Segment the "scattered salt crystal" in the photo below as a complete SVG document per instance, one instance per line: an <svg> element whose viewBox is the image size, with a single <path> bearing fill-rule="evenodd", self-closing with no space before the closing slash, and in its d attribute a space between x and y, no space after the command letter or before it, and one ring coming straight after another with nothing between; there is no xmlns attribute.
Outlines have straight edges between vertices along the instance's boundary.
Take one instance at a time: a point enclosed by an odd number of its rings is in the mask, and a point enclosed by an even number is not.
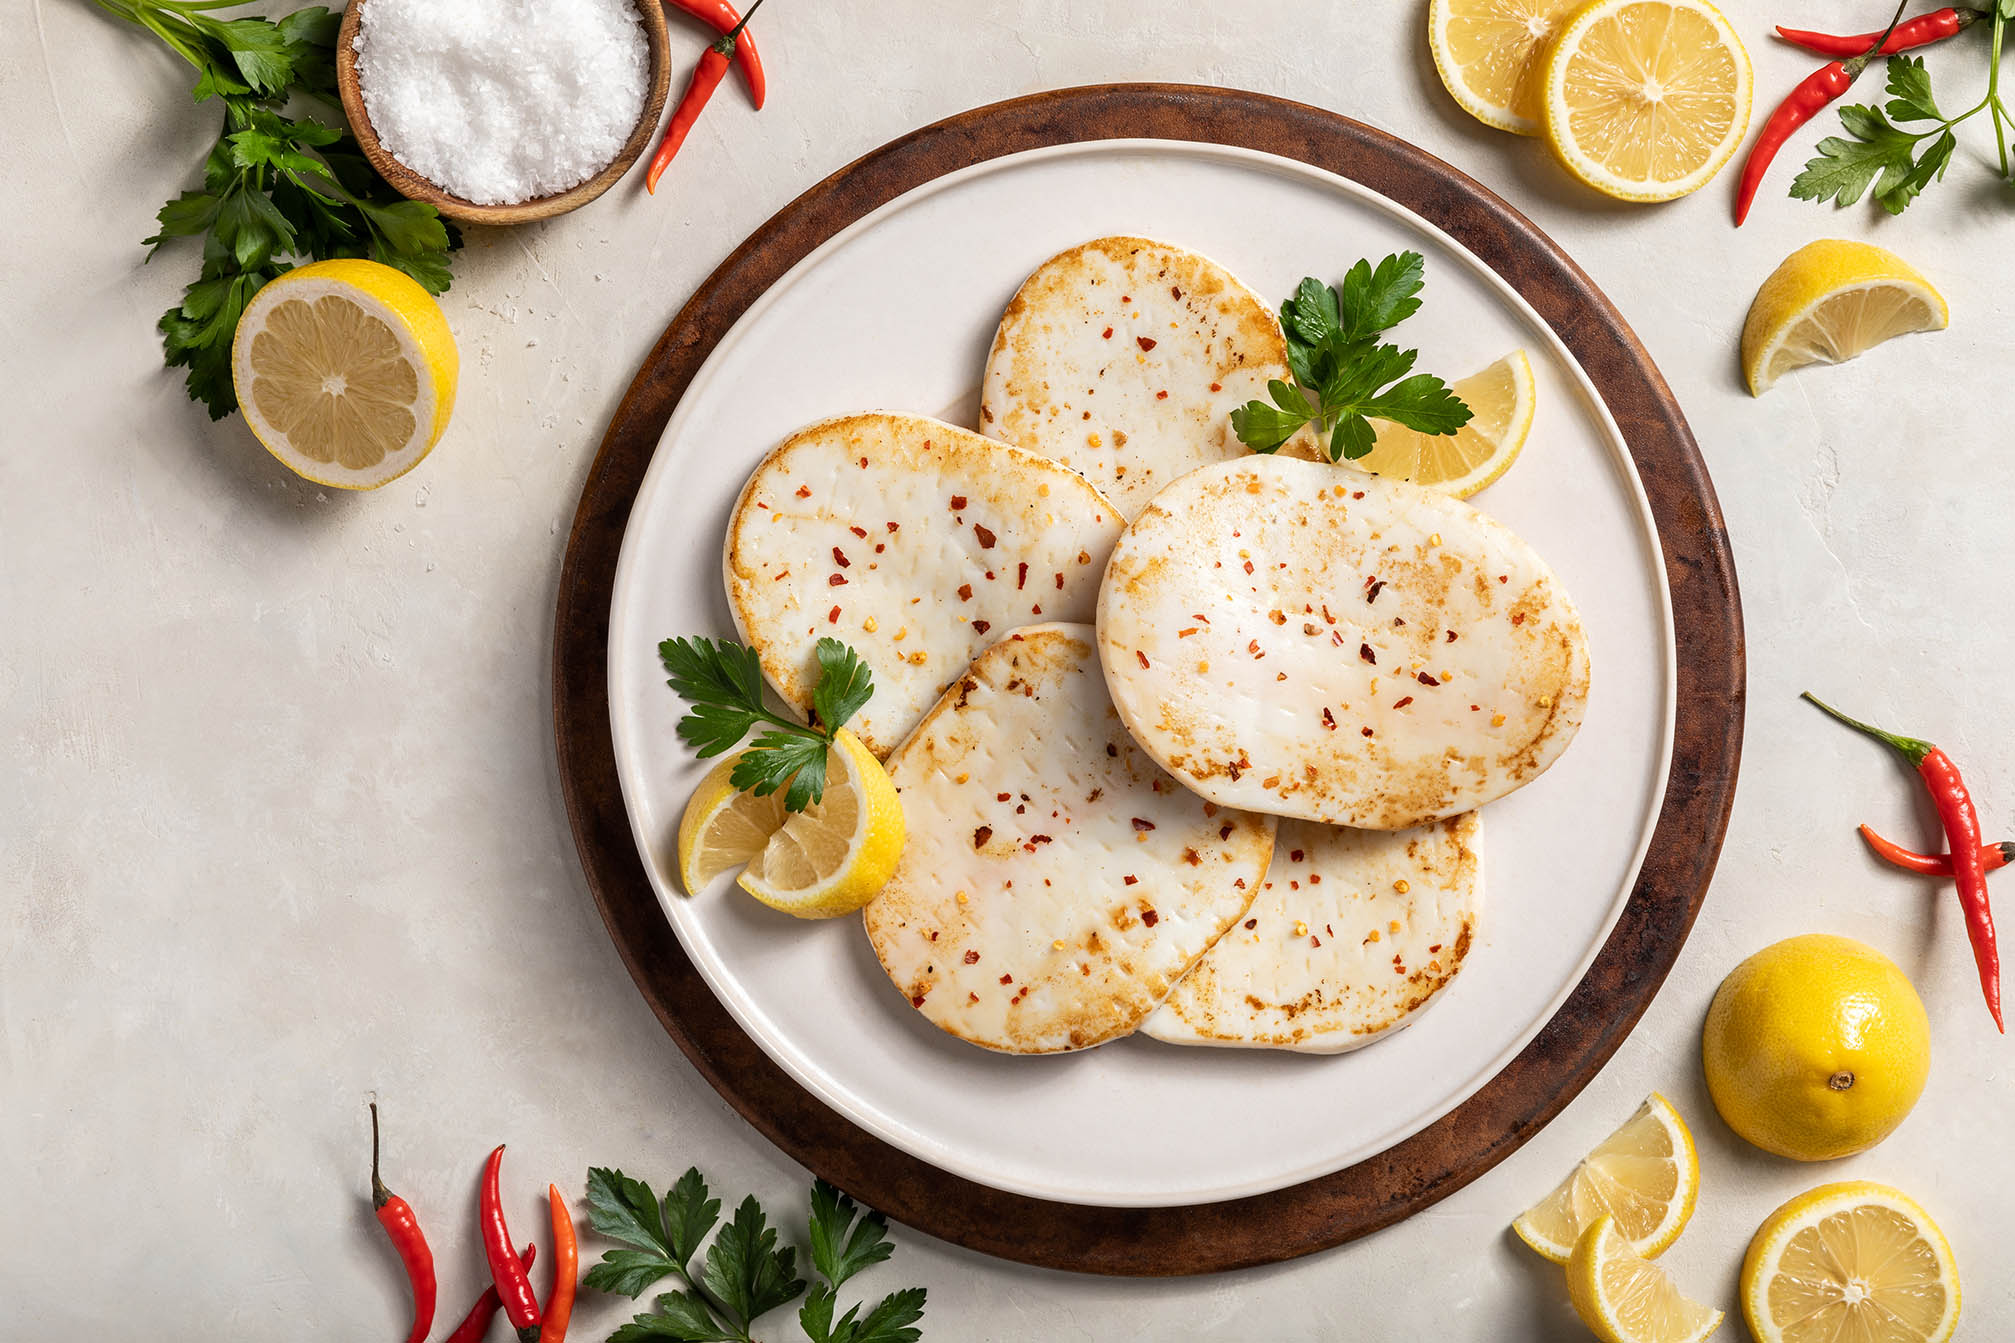
<svg viewBox="0 0 2015 1343"><path fill-rule="evenodd" d="M373 128L387 152L408 168L456 195L478 204L516 203L564 191L590 178L615 159L642 114L648 83L648 45L634 0L368 0L354 41L359 87Z"/></svg>

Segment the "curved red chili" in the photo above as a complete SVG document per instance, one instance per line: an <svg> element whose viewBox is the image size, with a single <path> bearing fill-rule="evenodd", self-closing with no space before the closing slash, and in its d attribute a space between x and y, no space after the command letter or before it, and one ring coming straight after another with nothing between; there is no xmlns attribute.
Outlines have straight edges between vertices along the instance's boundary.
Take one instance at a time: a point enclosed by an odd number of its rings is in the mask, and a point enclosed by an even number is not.
<svg viewBox="0 0 2015 1343"><path fill-rule="evenodd" d="M764 0L756 0L734 29L709 46L697 65L686 90L672 116L659 146L647 170L645 181L647 191L654 194L656 184L681 147L688 134L725 74L742 28L760 7Z"/></svg>
<svg viewBox="0 0 2015 1343"><path fill-rule="evenodd" d="M485 1287L461 1322L447 1338L444 1343L482 1343L501 1305L495 1286L491 1284ZM536 1244L528 1243L520 1256L522 1264L529 1270L536 1258Z"/></svg>
<svg viewBox="0 0 2015 1343"><path fill-rule="evenodd" d="M1734 220L1738 228L1745 221L1762 180L1774 158L1791 134L1844 94L1897 27L1904 7L1900 3L1888 29L1874 36L1862 53L1846 61L1834 60L1806 77L1791 91L1766 120L1746 158L1738 185Z"/></svg>
<svg viewBox="0 0 2015 1343"><path fill-rule="evenodd" d="M1921 875L1948 878L1955 875L1950 854L1926 854L1910 850L1882 836L1865 824L1859 827L1859 833L1880 858L1899 869ZM1980 852L1983 871L1993 872L2015 860L2015 842L2003 841L1982 845Z"/></svg>
<svg viewBox="0 0 2015 1343"><path fill-rule="evenodd" d="M1925 784L1945 830L1952 857L1953 872L1982 990L1998 1030L2005 1031L2002 1019L1998 946L1985 883L1985 868L1977 813L1961 774L1944 752L1926 741L1895 735L1850 717L1806 692L1801 696L1841 722L1893 748L1916 769Z"/></svg>
<svg viewBox="0 0 2015 1343"><path fill-rule="evenodd" d="M1880 43L1876 55L1888 55L1933 44L1950 38L1979 18L1979 11L1949 7L1915 17L1896 26L1885 39L1881 31L1842 35L1777 26L1776 31L1786 41L1817 54L1846 58L1860 55Z"/></svg>
<svg viewBox="0 0 2015 1343"><path fill-rule="evenodd" d="M500 1189L500 1169L504 1147L501 1143L491 1154L486 1164L479 1195L479 1221L482 1243L502 1309L523 1343L535 1343L539 1335L541 1313L523 1262L514 1249L502 1207Z"/></svg>
<svg viewBox="0 0 2015 1343"><path fill-rule="evenodd" d="M548 1295L539 1343L564 1343L576 1294L578 1270L578 1251L574 1225L564 1199L557 1187L549 1184L549 1209L554 1242L553 1285Z"/></svg>
<svg viewBox="0 0 2015 1343"><path fill-rule="evenodd" d="M766 75L752 35L740 31L734 55L735 63L742 73L754 107L760 111L766 99ZM675 8L710 25L723 34L738 32L743 19L727 0L668 0Z"/></svg>
<svg viewBox="0 0 2015 1343"><path fill-rule="evenodd" d="M431 1329L437 1302L437 1282L432 1252L409 1204L401 1197L391 1193L380 1179L378 1114L376 1102L369 1105L372 1124L372 1203L377 1220L385 1230L406 1272L413 1299L413 1319L407 1343L422 1343Z"/></svg>

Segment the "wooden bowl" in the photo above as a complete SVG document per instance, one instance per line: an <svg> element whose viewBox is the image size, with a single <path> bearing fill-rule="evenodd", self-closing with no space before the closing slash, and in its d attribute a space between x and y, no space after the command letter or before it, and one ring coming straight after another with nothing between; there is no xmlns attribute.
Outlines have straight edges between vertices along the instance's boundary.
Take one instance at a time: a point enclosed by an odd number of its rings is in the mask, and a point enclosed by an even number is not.
<svg viewBox="0 0 2015 1343"><path fill-rule="evenodd" d="M399 162L382 145L366 111L358 80L354 44L366 0L351 0L342 18L336 45L336 80L340 100L354 135L371 166L403 196L434 206L443 215L463 222L492 225L518 224L560 216L597 198L624 176L650 142L667 98L669 79L669 40L666 21L659 0L635 0L648 46L649 83L640 119L614 160L590 178L562 192L511 204L480 204L458 197Z"/></svg>

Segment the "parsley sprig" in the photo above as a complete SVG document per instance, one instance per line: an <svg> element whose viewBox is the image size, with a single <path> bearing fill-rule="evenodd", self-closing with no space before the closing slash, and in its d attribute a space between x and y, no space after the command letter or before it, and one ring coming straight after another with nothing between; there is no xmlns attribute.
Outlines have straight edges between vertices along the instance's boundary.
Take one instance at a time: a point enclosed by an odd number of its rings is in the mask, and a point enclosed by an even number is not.
<svg viewBox="0 0 2015 1343"><path fill-rule="evenodd" d="M1472 412L1437 376L1410 373L1419 353L1377 340L1419 309L1425 259L1411 251L1385 257L1375 268L1363 258L1348 270L1340 287L1329 287L1313 277L1305 278L1280 312L1294 384L1278 379L1268 382L1269 401L1254 400L1231 412L1232 425L1239 439L1256 452L1273 453L1306 424L1314 423L1329 460L1359 459L1371 452L1376 436L1370 418L1386 419L1427 434L1453 434L1470 420Z"/></svg>
<svg viewBox="0 0 2015 1343"><path fill-rule="evenodd" d="M678 734L706 759L733 749L757 725L768 725L737 762L730 778L735 787L763 797L785 788L785 809L798 812L824 798L827 756L835 734L873 695L872 673L858 654L837 638L821 638L814 650L821 671L813 692L814 723L807 725L774 713L763 703L761 666L756 651L733 641L697 637L666 639L658 647L672 689L693 706L677 725Z"/></svg>
<svg viewBox="0 0 2015 1343"><path fill-rule="evenodd" d="M663 1338L685 1343L750 1343L756 1319L804 1295L798 1321L810 1343L918 1343L926 1289L913 1288L890 1293L864 1315L859 1302L835 1319L839 1288L859 1272L889 1258L894 1250L882 1215L864 1210L823 1180L813 1183L808 1227L811 1265L818 1281L809 1285L797 1272L797 1247L783 1244L754 1196L745 1198L726 1225L720 1223L721 1206L696 1168L688 1170L660 1202L648 1184L611 1169L591 1168L587 1176L590 1227L629 1248L606 1251L585 1277L586 1287L633 1298L670 1276L685 1286L656 1296L650 1310L613 1332L607 1343L642 1343ZM696 1270L701 1247L720 1228Z"/></svg>
<svg viewBox="0 0 2015 1343"><path fill-rule="evenodd" d="M1999 151L1999 174L2006 185L2015 186L2008 146L2008 131L2015 128L2015 116L1998 92L2004 30L2015 14L2015 0L1989 0L1981 6L1992 15L1987 92L1978 102L1953 116L1939 107L1922 57L1902 54L1890 57L1886 70L1886 104L1849 104L1839 110L1846 137L1830 137L1819 142L1817 154L1791 184L1792 197L1850 207L1868 194L1890 214L1900 214L1933 182L1943 179L1957 149L1956 127L1984 111L1990 115Z"/></svg>
<svg viewBox="0 0 2015 1343"><path fill-rule="evenodd" d="M229 364L232 338L245 306L264 284L292 267L289 258L365 257L396 267L437 295L449 287L448 252L459 245L459 235L428 205L402 198L372 170L347 128L285 113L294 94L305 94L334 106L334 49L341 16L317 5L273 21L260 17L218 18L211 11L234 6L239 0L93 0L101 9L149 31L196 69L195 101L220 100L224 119L218 142L205 159L201 189L186 191L158 211L159 230L145 241L151 255L172 238L202 238L202 269L159 323L167 365L186 368L187 391L218 420L237 408Z"/></svg>

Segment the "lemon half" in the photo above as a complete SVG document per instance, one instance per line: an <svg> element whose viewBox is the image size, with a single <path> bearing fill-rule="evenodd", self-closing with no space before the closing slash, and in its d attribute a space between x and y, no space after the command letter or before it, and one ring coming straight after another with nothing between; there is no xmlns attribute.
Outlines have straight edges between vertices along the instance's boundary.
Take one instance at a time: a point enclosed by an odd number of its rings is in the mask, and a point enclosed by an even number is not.
<svg viewBox="0 0 2015 1343"><path fill-rule="evenodd" d="M1570 1300L1581 1321L1604 1343L1697 1343L1717 1331L1724 1313L1686 1298L1664 1270L1635 1254L1610 1217L1604 1216L1591 1225L1577 1241L1567 1267Z"/></svg>
<svg viewBox="0 0 2015 1343"><path fill-rule="evenodd" d="M1822 239L1802 247L1785 259L1759 289L1746 318L1742 338L1743 369L1751 394L1760 396L1786 372L1812 363L1841 363L1894 336L1946 328L1950 313L1944 297L1914 268L1886 249L1857 241Z"/></svg>
<svg viewBox="0 0 2015 1343"><path fill-rule="evenodd" d="M1581 1234L1598 1219L1608 1216L1636 1254L1654 1258L1673 1243L1689 1220L1697 1200L1700 1173L1692 1135L1679 1114L1663 1096L1654 1092L1631 1118L1589 1153L1554 1191L1514 1221L1513 1231L1538 1253L1557 1263L1567 1263Z"/></svg>
<svg viewBox="0 0 2015 1343"><path fill-rule="evenodd" d="M1944 1343L1957 1329L1961 1296L1956 1263L1948 1241L1924 1209L1899 1191L1866 1181L1817 1187L1780 1207L1759 1228L1744 1259L1740 1288L1745 1318L1759 1343L1830 1343L1847 1338L1862 1343Z"/></svg>
<svg viewBox="0 0 2015 1343"><path fill-rule="evenodd" d="M1402 479L1466 499L1503 476L1518 456L1532 427L1535 399L1531 366L1521 349L1450 387L1472 410L1473 418L1454 435L1428 435L1388 421L1373 420L1377 439L1370 454L1347 464L1378 475Z"/></svg>
<svg viewBox="0 0 2015 1343"><path fill-rule="evenodd" d="M1584 182L1613 197L1636 201L1666 201L1699 189L1725 165L1742 141L1750 118L1753 74L1747 51L1727 18L1704 0L1593 0L1568 16L1548 54L1540 81L1541 124L1561 164Z"/></svg>
<svg viewBox="0 0 2015 1343"><path fill-rule="evenodd" d="M329 487L359 490L377 488L410 470L429 453L449 421L457 386L458 354L446 320L434 298L412 278L393 268L367 259L318 261L286 272L261 288L244 310L235 332L232 353L233 382L246 423L270 452L302 477Z"/></svg>
<svg viewBox="0 0 2015 1343"><path fill-rule="evenodd" d="M1465 110L1485 124L1521 135L1540 135L1539 76L1552 34L1580 0L1430 0L1428 19L1429 46L1439 74L1448 91Z"/></svg>

